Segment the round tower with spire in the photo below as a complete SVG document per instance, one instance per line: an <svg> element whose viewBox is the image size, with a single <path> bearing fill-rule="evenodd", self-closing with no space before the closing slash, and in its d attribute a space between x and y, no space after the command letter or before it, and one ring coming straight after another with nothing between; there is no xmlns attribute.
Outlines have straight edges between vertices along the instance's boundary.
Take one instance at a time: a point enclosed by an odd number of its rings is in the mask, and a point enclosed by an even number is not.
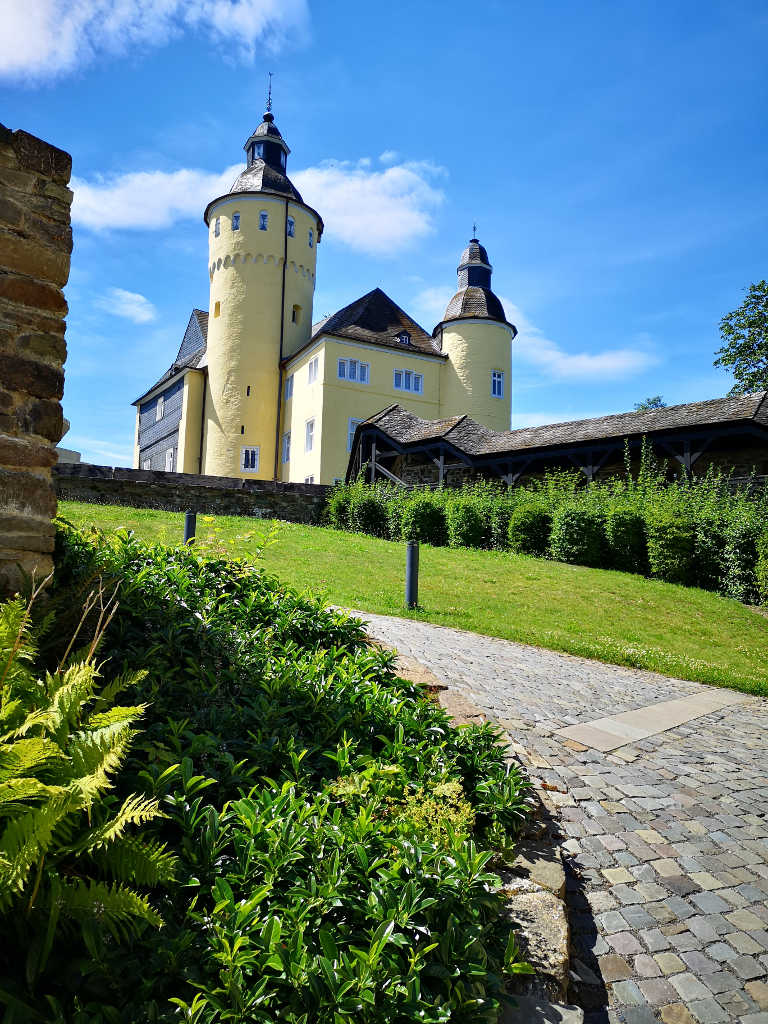
<svg viewBox="0 0 768 1024"><path fill-rule="evenodd" d="M444 370L440 388L440 416L451 416L464 411L472 418L494 430L503 431L510 429L511 391L511 343L517 333L516 327L507 321L503 305L491 288L492 269L486 250L477 238L473 237L463 252L458 268L458 290L448 304L443 320L435 327L433 335L449 358Z"/></svg>
<svg viewBox="0 0 768 1024"><path fill-rule="evenodd" d="M209 236L210 300L207 345L208 370L201 445L201 473L212 475L262 479L278 477L278 452L282 398L281 360L297 350L310 339L316 266L316 247L322 237L323 223L319 214L306 204L286 173L289 148L277 127L271 109L271 90L263 120L244 144L248 164L226 194L211 201L203 214Z"/></svg>

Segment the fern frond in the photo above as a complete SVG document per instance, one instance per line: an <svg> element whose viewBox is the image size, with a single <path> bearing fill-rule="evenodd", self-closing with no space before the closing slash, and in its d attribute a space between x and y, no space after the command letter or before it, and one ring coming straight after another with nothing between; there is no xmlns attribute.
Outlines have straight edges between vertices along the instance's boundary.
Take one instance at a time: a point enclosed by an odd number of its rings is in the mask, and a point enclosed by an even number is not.
<svg viewBox="0 0 768 1024"><path fill-rule="evenodd" d="M136 723L146 710L147 704L142 704L131 707L115 706L104 712L97 712L89 716L84 725L86 729L82 730L90 732L106 729L111 726L132 725Z"/></svg>
<svg viewBox="0 0 768 1024"><path fill-rule="evenodd" d="M55 736L80 720L84 706L92 699L95 683L95 669L89 664L75 664L66 669L63 673L54 675L46 674L46 685L51 702L51 712L58 717L58 723L53 726L52 731Z"/></svg>
<svg viewBox="0 0 768 1024"><path fill-rule="evenodd" d="M15 801L24 800L32 800L50 798L63 795L65 791L63 787L47 785L34 778L17 778L4 782L0 782L0 817L7 816L13 813L19 809L13 806Z"/></svg>
<svg viewBox="0 0 768 1024"><path fill-rule="evenodd" d="M4 743L11 739L22 737L35 728L39 728L44 732L51 732L57 721L57 717L49 706L44 708L39 708L30 712L9 731L0 736L0 743ZM14 700L13 713L7 714L7 720L11 721L17 712L23 710L25 702L20 700Z"/></svg>
<svg viewBox="0 0 768 1024"><path fill-rule="evenodd" d="M29 737L0 745L0 782L37 775L42 771L65 759L62 751L54 742L44 737Z"/></svg>
<svg viewBox="0 0 768 1024"><path fill-rule="evenodd" d="M28 607L22 599L16 598L0 605L0 688L2 692L0 707L4 710L6 701L17 684L31 681L31 675L28 665L34 660L36 649L31 636L31 625Z"/></svg>
<svg viewBox="0 0 768 1024"><path fill-rule="evenodd" d="M143 841L136 837L130 836L90 853L94 862L118 881L135 885L150 886L173 881L178 860L176 856L167 850L166 845L158 841Z"/></svg>
<svg viewBox="0 0 768 1024"><path fill-rule="evenodd" d="M110 706L118 694L132 686L137 684L148 675L146 669L133 672L126 672L119 675L104 686L100 692L96 695L95 701L97 707Z"/></svg>
<svg viewBox="0 0 768 1024"><path fill-rule="evenodd" d="M71 758L75 777L75 784L79 786L88 804L102 791L110 785L110 777L124 762L136 731L123 723L108 726L102 729L86 732L80 732L72 736L68 751Z"/></svg>
<svg viewBox="0 0 768 1024"><path fill-rule="evenodd" d="M137 934L143 921L157 927L162 927L162 919L146 898L128 887L120 884L109 885L103 882L78 880L73 883L62 879L61 890L59 895L61 915L82 924L99 924L107 928L119 942L126 934Z"/></svg>
<svg viewBox="0 0 768 1024"><path fill-rule="evenodd" d="M11 819L0 836L0 850L4 859L0 864L0 891L21 892L28 879L31 866L48 850L55 829L65 817L79 806L78 795L68 790L59 796L53 798L40 808L34 808L24 815Z"/></svg>
<svg viewBox="0 0 768 1024"><path fill-rule="evenodd" d="M157 800L135 794L126 799L116 815L102 824L91 829L73 848L73 852L90 852L105 847L121 838L127 829L133 825L138 825L156 818L165 816L161 810Z"/></svg>

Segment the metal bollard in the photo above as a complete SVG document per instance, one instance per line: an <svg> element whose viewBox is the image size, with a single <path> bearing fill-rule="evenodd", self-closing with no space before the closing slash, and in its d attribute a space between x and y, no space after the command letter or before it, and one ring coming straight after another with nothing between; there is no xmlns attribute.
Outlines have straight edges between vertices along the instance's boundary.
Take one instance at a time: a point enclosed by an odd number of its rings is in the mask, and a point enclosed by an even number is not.
<svg viewBox="0 0 768 1024"><path fill-rule="evenodd" d="M195 539L196 525L196 513L189 510L185 512L184 533L184 544L189 545L193 544Z"/></svg>
<svg viewBox="0 0 768 1024"><path fill-rule="evenodd" d="M418 541L408 541L406 549L406 563L405 596L406 604L408 608L416 608L418 604L419 547Z"/></svg>

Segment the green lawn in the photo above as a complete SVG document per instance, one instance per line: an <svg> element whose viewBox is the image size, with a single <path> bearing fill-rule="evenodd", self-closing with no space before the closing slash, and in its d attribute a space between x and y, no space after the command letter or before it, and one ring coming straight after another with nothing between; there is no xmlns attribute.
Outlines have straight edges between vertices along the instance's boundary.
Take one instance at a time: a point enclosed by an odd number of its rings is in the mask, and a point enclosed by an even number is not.
<svg viewBox="0 0 768 1024"><path fill-rule="evenodd" d="M404 609L404 544L334 530L277 522L277 541L263 552L263 565L296 588L324 594L331 603L373 612L410 617L624 665L640 667L670 675L768 695L768 619L733 601L704 591L648 580L634 575L591 569L497 552L421 546L419 611ZM183 514L66 502L59 503L59 514L76 525L94 524L109 532L125 526L146 540L177 544L183 538ZM270 523L244 517L198 517L198 537L218 537L216 543L229 543L234 554L248 553L247 534L268 529Z"/></svg>

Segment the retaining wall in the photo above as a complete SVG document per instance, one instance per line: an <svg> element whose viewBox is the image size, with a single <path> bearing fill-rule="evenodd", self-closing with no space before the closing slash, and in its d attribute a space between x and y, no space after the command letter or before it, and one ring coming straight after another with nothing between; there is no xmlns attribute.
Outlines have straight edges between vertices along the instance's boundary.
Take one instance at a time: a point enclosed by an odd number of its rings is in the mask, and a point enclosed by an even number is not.
<svg viewBox="0 0 768 1024"><path fill-rule="evenodd" d="M262 518L275 518L304 523L316 523L320 521L330 487L326 486L239 479L157 471L116 468L81 463L56 465L53 472L58 499L65 500L177 511L191 510L200 513L251 516Z"/></svg>

